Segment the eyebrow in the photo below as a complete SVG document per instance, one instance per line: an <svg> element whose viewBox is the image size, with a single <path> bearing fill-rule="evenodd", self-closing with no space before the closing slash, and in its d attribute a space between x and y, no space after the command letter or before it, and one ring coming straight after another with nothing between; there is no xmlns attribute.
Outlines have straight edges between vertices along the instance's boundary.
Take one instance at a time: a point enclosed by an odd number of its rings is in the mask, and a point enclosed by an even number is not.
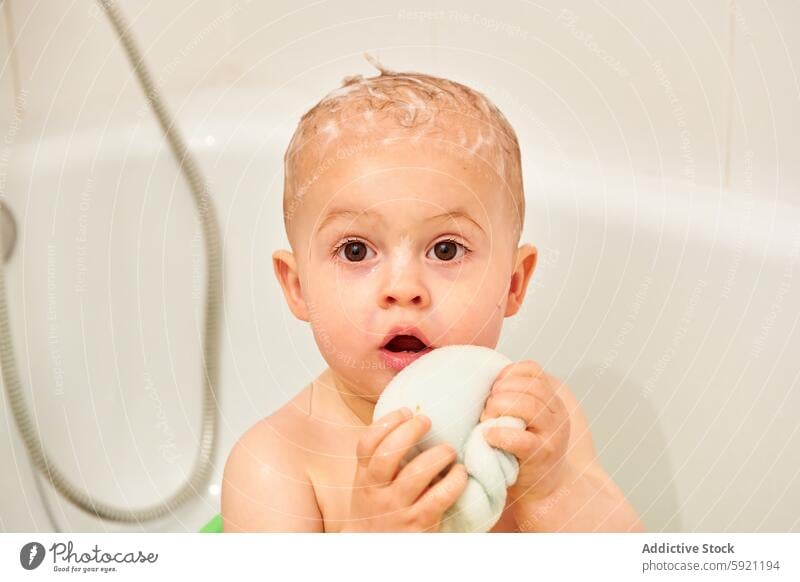
<svg viewBox="0 0 800 582"><path fill-rule="evenodd" d="M475 220L474 220L470 214L461 208L459 208L436 215L425 220L430 221L445 219L449 219L453 220L459 218L463 218L470 222L482 232L484 232L483 227Z"/></svg>
<svg viewBox="0 0 800 582"><path fill-rule="evenodd" d="M342 219L349 218L354 221L361 217L365 217L383 222L382 216L377 212L369 210L358 211L345 209L335 209L330 211L320 223L316 230L319 232L332 223Z"/></svg>
<svg viewBox="0 0 800 582"><path fill-rule="evenodd" d="M383 222L383 217L380 213L370 210L364 210L360 211L345 209L335 209L330 211L320 223L316 230L321 231L332 223L348 218L353 222L362 217ZM428 218L424 222L431 222L437 220L447 219L452 220L460 218L464 219L470 222L482 232L484 232L483 227L476 221L464 209L459 208L439 214Z"/></svg>

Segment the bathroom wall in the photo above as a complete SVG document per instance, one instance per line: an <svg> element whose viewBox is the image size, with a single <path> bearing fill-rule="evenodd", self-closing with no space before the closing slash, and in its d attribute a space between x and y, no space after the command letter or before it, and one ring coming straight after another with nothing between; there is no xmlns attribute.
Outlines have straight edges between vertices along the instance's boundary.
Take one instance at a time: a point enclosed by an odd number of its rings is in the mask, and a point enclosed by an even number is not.
<svg viewBox="0 0 800 582"><path fill-rule="evenodd" d="M220 392L222 415L219 452L205 505L149 529L190 532L216 511L223 458L241 431L287 399L323 365L307 326L292 318L272 274L269 253L285 242L278 207L283 149L300 115L347 75L376 73L361 54L368 50L390 69L421 70L454 78L481 89L499 105L520 136L529 209L524 237L540 246L540 260L523 313L506 323L501 348L513 356L537 358L571 385L588 412L600 457L653 530L798 530L800 433L790 411L798 409L797 365L799 296L790 284L798 265L800 206L800 41L789 27L800 19L800 6L791 0L674 2L570 1L521 2L375 2L119 1L164 98L208 177L223 231L226 284ZM200 371L197 320L202 288L201 244L190 197L109 23L91 0L3 0L0 20L0 199L8 202L19 224L19 244L6 270L16 354L24 387L35 397L49 448L74 476L95 469L96 487L107 499L145 502L178 484L189 465L198 423ZM0 469L18 474L0 483L0 529L46 528L20 444L0 442ZM97 244L80 301L75 298L75 231L85 219ZM155 393L172 426L180 461L166 464L157 454L164 440L150 434ZM107 529L64 506L57 519L75 530ZM60 377L76 401L68 416L50 399ZM103 436L106 456L75 454L69 438L92 444ZM59 316L60 354L52 346L48 319L52 301ZM99 424L81 408L91 398L104 417ZM129 415L126 430L116 430L120 409ZM140 345L146 345L150 367L139 362ZM55 293L47 287L52 269L59 284ZM145 452L131 462L132 446Z"/></svg>
<svg viewBox="0 0 800 582"><path fill-rule="evenodd" d="M324 2L178 1L163 3L124 0L118 3L127 15L159 83L174 109L200 87L254 87L263 92L290 90L309 96L296 113L347 74L372 72L360 53L369 49L389 68L416 69L449 75L480 87L500 105L520 131L536 136L537 149L524 152L535 168L566 158L613 164L669 181L684 181L751 192L780 203L800 204L800 116L796 115L800 93L797 66L800 42L788 27L800 17L800 6L791 0L753 1L721 0L629 3L620 1L519 2L406 2ZM29 110L48 116L48 123L72 123L76 117L112 115L116 101L141 98L114 37L96 5L88 0L9 1L14 27L9 29L7 6L3 11L2 119L10 119L15 91ZM19 87L14 87L14 66L9 44L13 47Z"/></svg>

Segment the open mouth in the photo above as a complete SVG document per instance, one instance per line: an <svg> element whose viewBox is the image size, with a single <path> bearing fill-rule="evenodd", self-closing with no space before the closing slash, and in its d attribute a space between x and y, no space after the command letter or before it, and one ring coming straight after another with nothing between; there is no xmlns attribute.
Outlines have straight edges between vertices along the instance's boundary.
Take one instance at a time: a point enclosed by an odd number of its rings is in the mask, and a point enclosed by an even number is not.
<svg viewBox="0 0 800 582"><path fill-rule="evenodd" d="M391 337L387 336L388 340L384 344L379 351L381 363L387 368L399 371L433 350L433 346L427 344L427 339L422 332L411 326L397 326L390 331Z"/></svg>
<svg viewBox="0 0 800 582"><path fill-rule="evenodd" d="M415 336L411 335L396 335L382 347L387 350L395 353L404 352L416 353L426 349L428 346L421 340Z"/></svg>

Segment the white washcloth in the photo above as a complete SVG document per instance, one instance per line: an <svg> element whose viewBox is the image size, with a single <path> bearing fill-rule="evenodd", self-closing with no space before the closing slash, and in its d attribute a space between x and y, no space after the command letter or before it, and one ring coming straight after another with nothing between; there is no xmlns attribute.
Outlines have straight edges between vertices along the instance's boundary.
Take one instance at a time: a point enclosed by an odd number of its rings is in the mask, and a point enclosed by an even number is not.
<svg viewBox="0 0 800 582"><path fill-rule="evenodd" d="M525 429L525 422L519 418L505 416L478 423L493 383L500 371L512 361L493 349L472 345L451 345L436 349L420 358L399 372L387 386L377 402L373 414L373 420L404 406L429 417L432 421L431 428L403 460L407 463L422 451L445 442L451 444L458 453L458 462L465 464L468 475L468 483L464 492L445 514L440 528L444 532L485 532L492 528L502 514L506 502L507 488L515 483L518 475L518 463L516 457L487 443L482 432L484 427L494 425Z"/></svg>

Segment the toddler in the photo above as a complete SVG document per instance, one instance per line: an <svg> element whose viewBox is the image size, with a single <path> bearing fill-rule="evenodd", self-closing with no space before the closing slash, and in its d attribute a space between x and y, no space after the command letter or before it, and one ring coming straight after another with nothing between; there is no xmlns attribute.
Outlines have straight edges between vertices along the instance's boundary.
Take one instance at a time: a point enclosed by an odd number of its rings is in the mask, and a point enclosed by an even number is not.
<svg viewBox="0 0 800 582"><path fill-rule="evenodd" d="M483 94L456 82L426 74L390 71L371 59L381 74L370 78L349 77L302 117L286 152L283 212L290 250L273 253L273 268L292 314L309 325L328 367L287 404L249 429L236 443L225 465L222 494L223 531L330 532L381 531L438 531L442 516L464 490L468 477L450 445L433 446L404 465L401 458L431 427L426 415L402 408L372 422L372 410L382 391L399 370L431 350L450 344L472 344L496 348L504 319L519 312L538 259L535 245L519 244L525 210L519 145L514 130L499 110ZM516 456L519 462L519 479L508 491L506 507L491 532L568 531L643 531L636 513L597 460L586 417L571 390L534 361L512 362L496 378L480 420L507 415L526 420L526 430L494 427L486 431L487 442Z"/></svg>

